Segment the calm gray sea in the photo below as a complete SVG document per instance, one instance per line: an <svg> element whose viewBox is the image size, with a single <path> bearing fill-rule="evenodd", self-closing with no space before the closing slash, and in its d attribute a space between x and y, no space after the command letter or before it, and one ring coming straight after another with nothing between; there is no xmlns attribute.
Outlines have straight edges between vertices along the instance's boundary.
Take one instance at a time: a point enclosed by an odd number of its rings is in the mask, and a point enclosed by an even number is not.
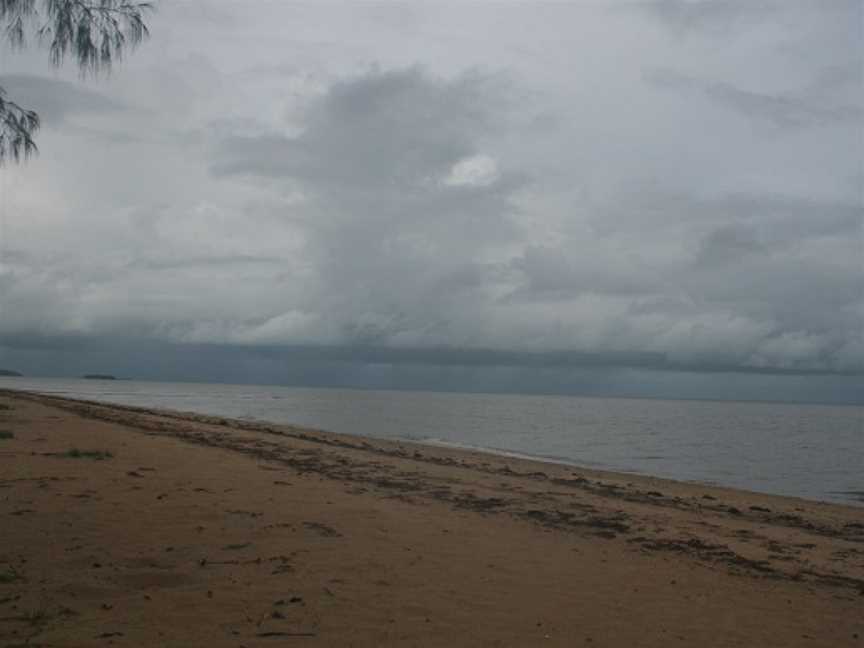
<svg viewBox="0 0 864 648"><path fill-rule="evenodd" d="M687 401L556 396L468 394L397 391L373 391L238 385L45 379L0 378L0 388L20 389L131 405L166 408L244 419L296 424L350 434L463 446L554 460L584 466L724 485L763 492L848 503L864 504L864 407L744 402Z"/></svg>

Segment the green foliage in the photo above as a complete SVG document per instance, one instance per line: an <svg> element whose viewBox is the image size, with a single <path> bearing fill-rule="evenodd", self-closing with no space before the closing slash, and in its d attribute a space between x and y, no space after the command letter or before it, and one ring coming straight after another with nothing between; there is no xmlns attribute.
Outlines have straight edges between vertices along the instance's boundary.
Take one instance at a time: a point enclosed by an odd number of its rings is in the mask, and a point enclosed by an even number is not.
<svg viewBox="0 0 864 648"><path fill-rule="evenodd" d="M121 59L127 48L133 48L142 42L149 34L143 19L145 13L153 8L152 3L132 0L27 0L0 0L0 39L5 38L12 47L21 48L29 44L28 36L32 34L39 44L47 44L51 62L56 66L63 64L67 57L73 57L82 74L95 74L110 70L112 63ZM0 86L0 165L9 158L16 162L37 152L34 136L40 125L38 115L5 98L5 91Z"/></svg>
<svg viewBox="0 0 864 648"><path fill-rule="evenodd" d="M83 450L73 447L61 456L78 459L83 458L95 460L104 460L113 458L113 454L109 451L91 450Z"/></svg>
<svg viewBox="0 0 864 648"><path fill-rule="evenodd" d="M0 584L7 584L22 580L24 579L14 567L10 566L0 572Z"/></svg>
<svg viewBox="0 0 864 648"><path fill-rule="evenodd" d="M1 430L0 431L0 440L4 440L14 439L15 437L14 433L9 431Z"/></svg>

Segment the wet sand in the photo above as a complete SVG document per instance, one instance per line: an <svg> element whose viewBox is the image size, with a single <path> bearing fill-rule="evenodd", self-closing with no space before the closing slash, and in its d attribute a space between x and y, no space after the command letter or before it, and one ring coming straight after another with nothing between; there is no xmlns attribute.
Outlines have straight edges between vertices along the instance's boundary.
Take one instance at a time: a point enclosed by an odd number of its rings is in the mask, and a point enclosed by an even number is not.
<svg viewBox="0 0 864 648"><path fill-rule="evenodd" d="M374 440L290 427L4 392L0 394L0 646L593 646L864 646L864 509L441 448Z"/></svg>

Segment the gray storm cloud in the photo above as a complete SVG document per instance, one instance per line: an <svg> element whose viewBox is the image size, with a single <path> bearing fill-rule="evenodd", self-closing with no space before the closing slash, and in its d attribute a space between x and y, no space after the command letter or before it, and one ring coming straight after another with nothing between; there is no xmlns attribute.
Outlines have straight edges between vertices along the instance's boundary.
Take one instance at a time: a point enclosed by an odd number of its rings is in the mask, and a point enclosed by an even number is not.
<svg viewBox="0 0 864 648"><path fill-rule="evenodd" d="M659 87L673 90L697 92L716 102L753 119L761 120L778 128L818 127L837 122L846 122L854 125L860 123L864 114L864 108L856 104L824 105L823 100L832 98L825 92L813 92L812 88L806 88L800 91L775 94L767 94L739 88L727 83L707 81L680 74L670 70L658 69L646 74L646 79ZM854 86L856 80L854 76L847 76L841 73L831 79Z"/></svg>
<svg viewBox="0 0 864 648"><path fill-rule="evenodd" d="M34 339L135 339L184 344L441 350L594 354L612 358L665 358L683 366L791 370L864 371L861 168L862 107L861 48L843 27L861 11L852 4L822 9L821 3L644 3L630 8L558 7L534 14L515 5L503 8L494 33L485 28L486 9L408 5L394 14L353 4L316 8L276 7L249 16L238 3L220 2L212 18L165 5L153 23L154 39L110 79L85 85L70 78L46 79L42 60L27 53L7 64L1 83L46 116L40 158L25 167L4 169L0 258L0 333L8 345L35 345ZM274 33L272 25L304 21L309 33ZM548 36L542 53L531 35L539 29ZM821 43L812 61L799 53ZM181 27L189 42L171 35ZM718 54L717 37L729 40Z"/></svg>

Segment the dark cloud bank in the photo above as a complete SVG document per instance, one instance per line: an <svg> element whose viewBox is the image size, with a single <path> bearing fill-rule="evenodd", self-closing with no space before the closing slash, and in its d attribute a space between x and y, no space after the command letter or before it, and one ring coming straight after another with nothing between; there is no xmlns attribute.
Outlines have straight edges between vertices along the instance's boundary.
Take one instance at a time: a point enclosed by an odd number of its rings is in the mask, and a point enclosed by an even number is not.
<svg viewBox="0 0 864 648"><path fill-rule="evenodd" d="M19 336L0 345L0 364L17 368L32 376L76 377L97 371L140 380L232 383L370 389L484 392L626 397L715 399L848 404L864 404L864 375L811 371L744 370L734 366L708 365L679 366L659 354L643 353L596 354L573 352L551 353L527 353L487 350L423 349L398 349L375 347L248 347L190 344L178 345L139 340L95 340L91 338L39 338Z"/></svg>

